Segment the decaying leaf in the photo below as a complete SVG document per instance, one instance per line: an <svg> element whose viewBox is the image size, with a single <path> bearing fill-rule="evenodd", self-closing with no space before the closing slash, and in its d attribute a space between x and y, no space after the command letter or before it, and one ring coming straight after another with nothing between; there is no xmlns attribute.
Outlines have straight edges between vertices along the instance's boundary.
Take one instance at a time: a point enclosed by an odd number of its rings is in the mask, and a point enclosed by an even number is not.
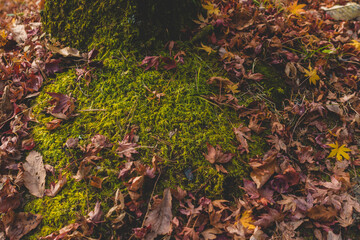
<svg viewBox="0 0 360 240"><path fill-rule="evenodd" d="M252 159L249 163L249 164L253 169L253 170L250 175L253 180L256 184L258 189L264 185L270 178L275 172L276 166L276 156L278 152L276 151L271 150L266 153L262 159Z"/></svg>
<svg viewBox="0 0 360 240"><path fill-rule="evenodd" d="M223 153L221 148L218 144L215 149L214 147L207 143L207 148L208 152L206 155L204 152L205 159L209 161L211 164L218 163L226 163L230 161L234 156L234 154L230 153Z"/></svg>
<svg viewBox="0 0 360 240"><path fill-rule="evenodd" d="M172 198L171 193L169 188L165 189L163 194L163 198L149 213L145 220L145 225L147 226L151 225L151 230L154 234L152 240L153 239L158 235L163 235L168 234L171 230L172 210L171 212L172 204Z"/></svg>
<svg viewBox="0 0 360 240"><path fill-rule="evenodd" d="M44 196L45 186L46 171L43 162L41 154L35 151L31 151L27 157L26 156L26 161L23 165L25 171L24 174L24 184L31 194L35 196L40 198Z"/></svg>
<svg viewBox="0 0 360 240"><path fill-rule="evenodd" d="M247 127L241 125L237 128L233 128L233 130L235 134L236 138L240 144L240 147L244 149L248 154L249 152L249 147L247 141L247 140L251 140L250 133L251 130Z"/></svg>
<svg viewBox="0 0 360 240"><path fill-rule="evenodd" d="M212 229L208 229L202 232L201 233L201 234L205 240L212 240L217 238L217 234L221 234L223 232L219 229L215 228L210 228Z"/></svg>
<svg viewBox="0 0 360 240"><path fill-rule="evenodd" d="M4 217L3 215L2 221L5 227L5 232L7 237L11 240L19 240L25 235L29 232L37 227L40 222L41 222L42 218L39 214L25 213L26 212L14 213L13 211L9 211Z"/></svg>
<svg viewBox="0 0 360 240"><path fill-rule="evenodd" d="M48 109L49 113L54 116L61 119L67 120L72 114L75 109L75 99L71 97L64 94L58 93L54 93L48 92L49 95L54 98L49 103L55 106L52 107Z"/></svg>
<svg viewBox="0 0 360 240"><path fill-rule="evenodd" d="M326 11L326 13L336 20L350 20L360 17L360 5L356 3L352 2L349 2L351 3L347 3L345 6L337 5L336 5L330 8L325 7L321 7L322 10Z"/></svg>
<svg viewBox="0 0 360 240"><path fill-rule="evenodd" d="M57 47L49 44L47 44L46 47L55 54L59 54L63 56L64 57L75 57L80 58L81 56L79 50L76 50L78 49L68 47L60 48Z"/></svg>
<svg viewBox="0 0 360 240"><path fill-rule="evenodd" d="M317 221L327 222L331 222L334 221L337 215L337 212L335 208L331 206L319 205L318 205L309 209L306 214L310 218Z"/></svg>
<svg viewBox="0 0 360 240"><path fill-rule="evenodd" d="M50 185L50 189L45 189L45 195L48 196L53 197L57 195L67 182L67 180L66 175L59 174L58 181L55 185L55 183L51 183Z"/></svg>

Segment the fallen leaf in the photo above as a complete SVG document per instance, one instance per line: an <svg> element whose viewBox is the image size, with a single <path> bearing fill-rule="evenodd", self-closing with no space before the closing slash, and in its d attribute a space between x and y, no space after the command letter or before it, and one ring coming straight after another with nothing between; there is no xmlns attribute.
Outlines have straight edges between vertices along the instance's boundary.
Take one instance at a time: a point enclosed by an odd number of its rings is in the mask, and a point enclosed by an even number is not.
<svg viewBox="0 0 360 240"><path fill-rule="evenodd" d="M171 193L169 188L168 188L166 189L165 189L163 194L163 198L160 203L151 210L145 220L144 224L147 226L151 225L151 231L155 234L154 238L158 235L163 235L168 234L171 230L172 211L171 212L172 204L172 198Z"/></svg>
<svg viewBox="0 0 360 240"><path fill-rule="evenodd" d="M249 152L249 147L247 141L247 140L251 140L250 136L250 132L251 130L247 127L243 126L240 124L241 125L237 128L233 128L233 130L235 134L236 138L240 144L240 148L241 146L248 154Z"/></svg>
<svg viewBox="0 0 360 240"><path fill-rule="evenodd" d="M14 213L13 211L9 211L6 215L2 217L2 221L5 227L5 231L7 238L8 236L10 240L19 240L25 235L38 226L42 219L42 218L39 214L25 213L26 212Z"/></svg>
<svg viewBox="0 0 360 240"><path fill-rule="evenodd" d="M51 183L50 185L50 189L45 189L45 195L48 196L52 197L56 196L67 182L67 180L66 175L59 174L58 181L55 185L55 183Z"/></svg>
<svg viewBox="0 0 360 240"><path fill-rule="evenodd" d="M310 84L316 85L316 82L321 79L320 78L317 74L317 73L316 69L312 69L312 68L309 64L309 69L304 69L305 73L306 73L305 76L310 78L309 79Z"/></svg>
<svg viewBox="0 0 360 240"><path fill-rule="evenodd" d="M255 225L253 225L254 221L253 217L252 216L252 211L250 210L246 210L242 215L240 219L241 224L246 228L250 230L254 230L255 229Z"/></svg>
<svg viewBox="0 0 360 240"><path fill-rule="evenodd" d="M230 153L223 153L221 148L218 144L216 147L216 150L214 147L207 143L207 148L208 152L207 154L203 153L203 156L204 154L206 160L208 160L211 164L218 163L226 163L230 161L234 156L234 154Z"/></svg>
<svg viewBox="0 0 360 240"><path fill-rule="evenodd" d="M50 44L47 44L46 46L49 50L55 54L59 54L63 56L64 57L75 57L80 58L81 56L79 50L78 50L74 48L67 47L61 48L56 47Z"/></svg>
<svg viewBox="0 0 360 240"><path fill-rule="evenodd" d="M60 127L62 120L63 119L55 119L51 121L46 123L46 128L49 130L53 130L59 127Z"/></svg>
<svg viewBox="0 0 360 240"><path fill-rule="evenodd" d="M88 216L87 221L89 221L95 223L95 224L101 222L101 220L103 213L101 210L101 204L98 200L95 205L94 210L88 213Z"/></svg>
<svg viewBox="0 0 360 240"><path fill-rule="evenodd" d="M275 172L276 166L276 157L278 152L273 150L271 150L266 153L262 159L256 159L258 158L253 159L252 158L249 164L253 169L253 170L250 175L252 179L256 184L258 189L262 187L270 178Z"/></svg>
<svg viewBox="0 0 360 240"><path fill-rule="evenodd" d="M95 176L91 176L90 181L90 185L97 188L101 189L102 187L102 185L103 179L100 178Z"/></svg>
<svg viewBox="0 0 360 240"><path fill-rule="evenodd" d="M337 215L337 212L335 208L331 206L317 205L307 210L306 215L310 218L316 221L325 222L330 222L334 221Z"/></svg>
<svg viewBox="0 0 360 240"><path fill-rule="evenodd" d="M344 145L343 145L339 147L338 143L336 140L335 144L329 144L327 145L333 148L330 153L328 157L329 158L335 157L336 155L336 159L339 161L342 161L344 157L347 161L348 159L349 161L350 157L347 152L348 152L352 151Z"/></svg>
<svg viewBox="0 0 360 240"><path fill-rule="evenodd" d="M201 235L204 237L205 240L212 240L217 238L216 234L220 234L223 232L219 229L215 228L210 228L212 229L208 229L202 232L201 231Z"/></svg>
<svg viewBox="0 0 360 240"><path fill-rule="evenodd" d="M70 117L75 109L75 99L71 97L64 94L59 93L47 92L47 94L54 98L48 103L55 105L47 110L52 115L58 118L66 120Z"/></svg>
<svg viewBox="0 0 360 240"><path fill-rule="evenodd" d="M215 52L215 50L210 47L205 45L201 43L201 46L203 46L198 48L201 49L207 52L209 56L212 52Z"/></svg>
<svg viewBox="0 0 360 240"><path fill-rule="evenodd" d="M27 157L26 156L26 161L23 165L25 171L24 174L24 184L25 186L29 191L32 195L42 198L44 196L45 186L46 171L44 166L43 161L41 154L35 151L31 151Z"/></svg>
<svg viewBox="0 0 360 240"><path fill-rule="evenodd" d="M307 5L303 4L299 4L298 6L298 1L295 1L291 3L286 9L288 11L292 14L296 16L300 16L300 14L305 12L305 10L303 8Z"/></svg>

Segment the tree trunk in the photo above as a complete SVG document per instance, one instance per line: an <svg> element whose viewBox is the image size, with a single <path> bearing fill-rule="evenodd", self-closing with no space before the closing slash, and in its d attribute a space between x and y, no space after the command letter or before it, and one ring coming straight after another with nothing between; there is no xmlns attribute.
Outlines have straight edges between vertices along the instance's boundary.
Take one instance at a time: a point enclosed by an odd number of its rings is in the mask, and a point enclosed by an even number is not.
<svg viewBox="0 0 360 240"><path fill-rule="evenodd" d="M46 31L50 33L54 37L71 46L84 49L92 45L102 45L108 47L118 47L122 45L137 42L145 43L154 40L160 40L177 39L180 35L180 30L192 23L192 19L196 18L201 5L201 0L51 0L46 2L44 10L42 13L42 20Z"/></svg>

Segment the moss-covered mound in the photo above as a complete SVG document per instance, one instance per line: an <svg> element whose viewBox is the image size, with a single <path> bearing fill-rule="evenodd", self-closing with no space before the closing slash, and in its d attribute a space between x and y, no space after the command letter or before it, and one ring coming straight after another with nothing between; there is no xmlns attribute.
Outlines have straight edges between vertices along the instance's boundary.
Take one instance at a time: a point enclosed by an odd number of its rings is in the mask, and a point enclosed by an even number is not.
<svg viewBox="0 0 360 240"><path fill-rule="evenodd" d="M199 0L138 0L134 1L128 0L54 0L50 1L46 1L45 7L42 13L42 21L47 32L51 33L53 37L59 38L62 42L78 48L86 48L94 42L110 47L118 47L123 44L129 43L134 44L134 39L143 43L156 39L178 38L181 29L190 24L195 17L201 5Z"/></svg>
<svg viewBox="0 0 360 240"><path fill-rule="evenodd" d="M240 124L238 116L232 109L216 106L204 97L219 91L216 87L209 86L206 82L211 76L225 76L217 61L206 56L201 56L193 49L184 49L188 55L184 58L185 63L170 71L154 70L146 71L138 66L139 61L133 54L114 50L103 57L105 67L93 73L93 79L88 87L82 79L78 80L73 69L58 75L49 81L36 101L34 109L34 114L39 123L35 124L33 132L38 151L42 153L45 162L53 165L58 170L63 169L69 180L64 189L54 198L33 199L26 205L25 210L35 213L40 213L44 218L42 225L31 238L36 239L62 227L75 220L77 216L89 212L97 200L101 201L104 213L111 207L113 195L118 187L126 193L126 188L123 181L117 178L120 168L127 161L116 154L117 143L134 127L138 127L139 144L144 147L137 149L139 153L134 157L149 166L154 155L160 157L161 176L156 186L155 193L161 193L165 187L181 187L194 193L212 197L224 197L230 200L241 194L238 187L241 183L246 169L244 162L248 156L239 154L236 148L236 139L232 129ZM95 134L102 134L109 138L114 145L113 149L99 153L104 159L96 163L97 167L92 169L91 175L105 179L101 190L90 185L88 180L77 182L70 177L76 173L81 155L79 150L63 148L67 138L80 138L80 145L86 145ZM76 98L76 103L79 115L66 121L56 130L47 130L45 124L54 118L46 112L50 96L44 92L57 92L71 95ZM224 152L230 152L235 154L234 160L224 166L229 173L225 174L217 171L215 167L206 160L203 154L207 152L206 142L212 145L220 144ZM153 187L154 179L148 179L143 194L146 202ZM265 146L261 144L250 145L251 155L260 154ZM103 223L101 233L106 234L111 227ZM134 226L128 226L129 228L141 225L140 218L133 221ZM50 178L48 182L55 180ZM93 109L103 109L98 111Z"/></svg>

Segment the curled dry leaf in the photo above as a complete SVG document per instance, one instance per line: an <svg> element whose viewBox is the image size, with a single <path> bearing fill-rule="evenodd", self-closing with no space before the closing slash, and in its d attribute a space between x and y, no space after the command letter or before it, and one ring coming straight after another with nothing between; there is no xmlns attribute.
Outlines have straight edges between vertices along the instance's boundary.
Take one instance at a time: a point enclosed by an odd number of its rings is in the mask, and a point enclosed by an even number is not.
<svg viewBox="0 0 360 240"><path fill-rule="evenodd" d="M250 133L251 130L247 127L241 125L237 128L233 128L233 130L235 134L236 138L240 144L240 147L244 149L245 149L246 152L249 153L249 147L247 141L248 140L250 140L251 142Z"/></svg>
<svg viewBox="0 0 360 240"><path fill-rule="evenodd" d="M212 240L217 238L216 234L220 234L223 232L219 229L215 228L210 228L212 229L208 229L202 232L201 233L201 234L205 240Z"/></svg>
<svg viewBox="0 0 360 240"><path fill-rule="evenodd" d="M63 119L55 119L46 123L46 128L49 130L53 130L59 127L60 127L62 120Z"/></svg>
<svg viewBox="0 0 360 240"><path fill-rule="evenodd" d="M48 196L52 197L56 196L65 185L67 183L67 179L65 173L64 175L60 174L59 173L58 181L55 185L55 183L51 183L50 185L50 189L45 189L45 195Z"/></svg>
<svg viewBox="0 0 360 240"><path fill-rule="evenodd" d="M217 163L226 163L230 161L233 158L234 154L230 153L223 153L221 148L218 144L216 147L216 150L214 147L207 143L207 148L208 152L207 154L203 154L208 161L212 164Z"/></svg>
<svg viewBox="0 0 360 240"><path fill-rule="evenodd" d="M252 168L253 170L250 175L253 180L256 184L258 189L262 187L270 178L275 172L276 166L276 157L278 152L274 150L271 150L266 153L262 159L252 159L249 164Z"/></svg>
<svg viewBox="0 0 360 240"><path fill-rule="evenodd" d="M55 54L59 54L63 56L64 57L76 57L80 58L81 56L79 50L75 49L75 48L66 47L62 48L59 48L49 44L47 44L46 47Z"/></svg>
<svg viewBox="0 0 360 240"><path fill-rule="evenodd" d="M55 106L48 109L48 112L55 117L66 120L70 117L71 117L75 109L75 99L71 97L64 94L59 93L47 92L47 94L54 98L49 102L49 103Z"/></svg>
<svg viewBox="0 0 360 240"><path fill-rule="evenodd" d="M145 220L145 225L147 226L151 225L151 231L153 236L154 235L153 239L158 235L163 235L168 234L171 230L171 221L173 217L172 214L171 210L172 206L172 198L171 193L169 188L168 188L166 189L165 189L163 194L163 198L160 203L151 210Z"/></svg>
<svg viewBox="0 0 360 240"><path fill-rule="evenodd" d="M37 197L43 197L45 189L45 184L46 172L41 154L35 151L31 151L28 156L27 155L26 161L23 165L25 171L24 174L24 184L31 194Z"/></svg>

